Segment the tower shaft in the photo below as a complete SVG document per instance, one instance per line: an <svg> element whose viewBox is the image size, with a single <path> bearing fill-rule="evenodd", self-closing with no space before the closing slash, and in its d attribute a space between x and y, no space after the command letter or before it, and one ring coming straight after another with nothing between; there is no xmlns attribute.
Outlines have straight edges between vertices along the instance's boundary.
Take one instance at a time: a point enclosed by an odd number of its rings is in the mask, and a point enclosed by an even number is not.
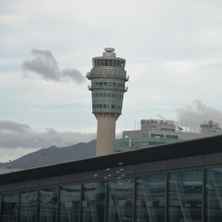
<svg viewBox="0 0 222 222"><path fill-rule="evenodd" d="M111 115L105 114L98 114L96 115L97 121L97 132L96 151L96 155L99 156L110 154L112 154L113 150L113 144L115 137L116 121L117 117L115 115L109 114Z"/></svg>

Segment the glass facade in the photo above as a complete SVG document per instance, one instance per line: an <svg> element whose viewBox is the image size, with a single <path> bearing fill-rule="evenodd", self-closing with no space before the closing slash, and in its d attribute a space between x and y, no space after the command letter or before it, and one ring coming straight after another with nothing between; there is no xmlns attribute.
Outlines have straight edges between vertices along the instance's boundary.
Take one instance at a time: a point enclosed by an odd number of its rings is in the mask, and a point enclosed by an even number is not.
<svg viewBox="0 0 222 222"><path fill-rule="evenodd" d="M136 207L137 211L136 216L136 222L161 222L165 220L166 195L166 184L165 186L166 177L163 173L162 175L154 175L150 177L148 176L137 180L136 184Z"/></svg>
<svg viewBox="0 0 222 222"><path fill-rule="evenodd" d="M38 204L37 206L38 200L38 192L26 192L21 194L20 211L20 217L22 222L28 222L30 221L37 222L38 218L37 219L38 208Z"/></svg>
<svg viewBox="0 0 222 222"><path fill-rule="evenodd" d="M1 193L0 198L0 222L222 222L222 167L213 167L215 168L197 169L187 169L162 172L158 174L145 174L131 178L124 177L122 178L111 178L105 181L97 181L75 184L60 185L29 192L11 193L13 192Z"/></svg>
<svg viewBox="0 0 222 222"><path fill-rule="evenodd" d="M87 184L84 184L83 187L83 220L81 221L86 222L103 222L105 217L105 187L104 183L91 183Z"/></svg>
<svg viewBox="0 0 222 222"><path fill-rule="evenodd" d="M2 212L1 214L2 210L2 196L0 194L0 220L1 218Z"/></svg>
<svg viewBox="0 0 222 222"><path fill-rule="evenodd" d="M60 221L67 222L80 222L81 220L81 216L80 218L81 212L81 185L71 185L69 186L61 186L60 191Z"/></svg>
<svg viewBox="0 0 222 222"><path fill-rule="evenodd" d="M207 199L206 203L207 211L206 210L207 220L209 222L221 222L222 220L222 168L215 168L211 169L208 169L207 172L206 190L207 194Z"/></svg>
<svg viewBox="0 0 222 222"><path fill-rule="evenodd" d="M57 202L58 198L57 197L57 190L55 189L43 189L45 190L40 190L40 222L55 222L57 217Z"/></svg>
<svg viewBox="0 0 222 222"><path fill-rule="evenodd" d="M19 195L17 194L8 194L3 196L2 207L2 216L1 221L4 222L16 222L18 221L19 211Z"/></svg>
<svg viewBox="0 0 222 222"><path fill-rule="evenodd" d="M132 222L133 220L134 198L134 191L134 183L130 180L119 180L121 181L111 182L109 184L109 200L108 217L108 221L111 222L123 222L121 221L128 222Z"/></svg>
<svg viewBox="0 0 222 222"><path fill-rule="evenodd" d="M203 199L202 195L203 187L203 172L200 170L191 170L189 171L180 171L170 174L168 183L169 183L168 199L169 221L176 222L180 221L181 222L193 221L198 222L202 221L202 210L203 202L202 204Z"/></svg>

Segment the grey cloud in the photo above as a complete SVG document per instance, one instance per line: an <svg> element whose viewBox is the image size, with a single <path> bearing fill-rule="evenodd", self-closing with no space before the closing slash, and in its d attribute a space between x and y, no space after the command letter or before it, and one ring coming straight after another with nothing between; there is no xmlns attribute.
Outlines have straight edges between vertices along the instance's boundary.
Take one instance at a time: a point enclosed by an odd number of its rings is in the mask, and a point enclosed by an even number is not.
<svg viewBox="0 0 222 222"><path fill-rule="evenodd" d="M41 50L33 49L32 51L33 59L28 61L25 61L22 66L24 70L33 72L39 75L43 78L47 80L50 80L59 81L60 77L60 73L57 62L51 52L47 50Z"/></svg>
<svg viewBox="0 0 222 222"><path fill-rule="evenodd" d="M40 132L33 129L29 126L27 124L23 124L11 121L0 121L0 148L28 148L26 149L35 148L45 148L54 145L61 147L75 144L79 142L84 142L89 141L95 138L95 134L74 132L68 131L64 132L60 132L54 129L45 129L44 131Z"/></svg>
<svg viewBox="0 0 222 222"><path fill-rule="evenodd" d="M31 130L31 129L28 125L15 122L11 121L0 121L0 134L6 132L12 132L23 133Z"/></svg>
<svg viewBox="0 0 222 222"><path fill-rule="evenodd" d="M79 83L81 83L85 81L85 77L83 77L83 76L78 70L74 69L66 69L62 71L64 77L66 77L70 78Z"/></svg>
<svg viewBox="0 0 222 222"><path fill-rule="evenodd" d="M177 115L178 113L178 118L179 122L186 126L188 126L194 128L198 128L200 125L201 124L211 120L218 122L221 126L222 124L222 111L218 110L207 105L202 102L203 101L196 100L190 105L184 108L178 110Z"/></svg>
<svg viewBox="0 0 222 222"><path fill-rule="evenodd" d="M33 49L32 52L33 59L26 61L23 62L22 67L25 72L29 74L30 72L34 73L38 75L42 78L48 81L58 81L56 82L72 80L77 83L82 83L86 80L85 79L81 73L76 69L68 69L60 70L60 69L56 60L52 53L48 50L45 50Z"/></svg>

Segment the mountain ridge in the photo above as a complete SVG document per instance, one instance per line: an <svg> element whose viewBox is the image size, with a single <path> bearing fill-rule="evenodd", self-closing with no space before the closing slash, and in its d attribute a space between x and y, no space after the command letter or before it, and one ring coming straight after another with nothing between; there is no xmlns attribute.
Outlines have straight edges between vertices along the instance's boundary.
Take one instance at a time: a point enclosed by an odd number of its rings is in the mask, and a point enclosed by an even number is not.
<svg viewBox="0 0 222 222"><path fill-rule="evenodd" d="M12 161L5 163L0 163L0 167L3 168L10 168L15 169L13 168L22 169L26 169L40 167L50 165L54 165L62 163L74 161L95 157L96 153L96 142L97 141L93 140L89 142L84 142L78 143L74 145L63 147L59 147L53 146L46 148L27 154Z"/></svg>

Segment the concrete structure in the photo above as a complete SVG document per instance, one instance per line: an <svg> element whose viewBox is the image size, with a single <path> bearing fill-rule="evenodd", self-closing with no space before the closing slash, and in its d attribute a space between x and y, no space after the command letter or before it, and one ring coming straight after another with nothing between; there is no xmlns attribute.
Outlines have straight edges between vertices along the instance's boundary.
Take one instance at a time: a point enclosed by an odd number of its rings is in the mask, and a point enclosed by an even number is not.
<svg viewBox="0 0 222 222"><path fill-rule="evenodd" d="M122 109L123 95L127 90L125 83L128 79L125 69L125 60L116 56L113 48L105 48L104 54L100 57L94 57L92 60L92 64L93 66L91 70L87 75L87 77L91 82L91 86L89 86L89 90L91 90L92 94L92 113L96 116L97 120L97 134L96 155L98 156L111 154L113 151L113 143L115 136L116 121L120 115Z"/></svg>
<svg viewBox="0 0 222 222"><path fill-rule="evenodd" d="M195 139L218 135L222 135L222 130L216 122L210 121L200 125L200 132L185 131L182 127L178 126L175 121L170 120L148 119L142 119L141 122L141 128L137 130L130 130L124 131L121 138L114 141L114 152L120 152L138 149L164 144L166 144Z"/></svg>

